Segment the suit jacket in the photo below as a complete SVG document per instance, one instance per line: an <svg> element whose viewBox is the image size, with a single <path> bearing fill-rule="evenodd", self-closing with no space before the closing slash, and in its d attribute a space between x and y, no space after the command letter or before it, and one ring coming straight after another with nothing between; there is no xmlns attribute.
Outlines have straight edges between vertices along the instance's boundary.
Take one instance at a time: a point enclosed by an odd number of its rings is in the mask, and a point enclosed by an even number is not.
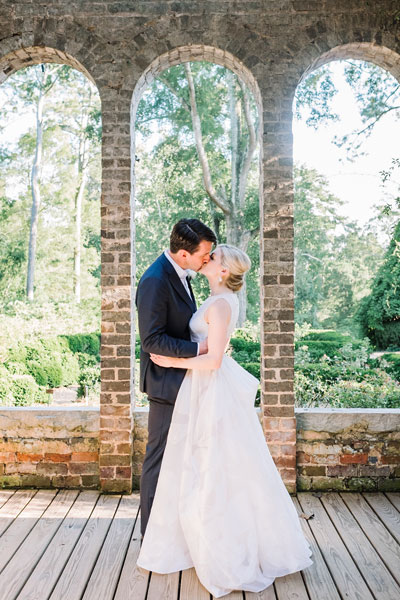
<svg viewBox="0 0 400 600"><path fill-rule="evenodd" d="M151 361L149 354L153 353L161 355L188 358L196 356L198 346L196 342L190 341L189 321L196 309L194 297L190 298L173 266L163 253L143 274L138 284L136 295L136 304L138 312L139 334L141 343L140 358L140 390L152 398L160 400L168 404L174 404L180 387L187 369L167 368L158 366Z"/></svg>

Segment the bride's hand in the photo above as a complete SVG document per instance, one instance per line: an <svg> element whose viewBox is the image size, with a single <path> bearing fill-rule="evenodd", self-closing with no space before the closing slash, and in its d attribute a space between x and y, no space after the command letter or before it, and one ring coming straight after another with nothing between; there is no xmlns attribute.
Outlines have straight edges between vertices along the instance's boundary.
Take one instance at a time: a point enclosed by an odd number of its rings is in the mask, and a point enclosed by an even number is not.
<svg viewBox="0 0 400 600"><path fill-rule="evenodd" d="M153 362L159 366L168 368L169 367L178 367L177 363L178 359L174 357L169 357L150 353L150 358Z"/></svg>

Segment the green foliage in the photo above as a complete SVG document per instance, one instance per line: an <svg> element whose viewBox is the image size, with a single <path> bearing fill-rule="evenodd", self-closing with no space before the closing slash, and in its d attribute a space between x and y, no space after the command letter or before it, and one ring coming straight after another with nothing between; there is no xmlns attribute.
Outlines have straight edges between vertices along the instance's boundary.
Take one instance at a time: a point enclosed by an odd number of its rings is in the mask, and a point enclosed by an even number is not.
<svg viewBox="0 0 400 600"><path fill-rule="evenodd" d="M243 328L238 328L230 340L231 356L245 369L258 379L261 380L261 361L260 342L258 336L251 330ZM255 401L255 406L260 406L260 388Z"/></svg>
<svg viewBox="0 0 400 600"><path fill-rule="evenodd" d="M377 359L379 366L383 369L390 375L398 381L400 382L400 354L385 353L384 355Z"/></svg>
<svg viewBox="0 0 400 600"><path fill-rule="evenodd" d="M80 352L76 352L75 355L78 360L79 366L81 370L87 367L93 367L98 366L99 368L99 357L94 355L89 354Z"/></svg>
<svg viewBox="0 0 400 600"><path fill-rule="evenodd" d="M253 362L260 361L260 342L256 339L252 339L249 333L244 330L238 329L232 337L230 341L230 344L232 348L232 356L236 361L245 360L249 362Z"/></svg>
<svg viewBox="0 0 400 600"><path fill-rule="evenodd" d="M6 368L10 364L20 363L33 378L39 386L54 387L58 387L71 384L77 381L79 370L79 364L77 359L69 349L65 340L61 340L57 338L50 338L40 339L40 338L27 344L19 342L9 350L7 359L5 363Z"/></svg>
<svg viewBox="0 0 400 600"><path fill-rule="evenodd" d="M369 337L376 346L383 349L391 345L400 345L400 296L399 292L400 286L400 220L396 227L388 249L385 255L384 260L373 281L370 294L363 298L356 314L356 318L360 324L363 334Z"/></svg>
<svg viewBox="0 0 400 600"><path fill-rule="evenodd" d="M296 405L306 407L318 406L320 407L343 408L400 408L400 384L392 379L389 374L382 371L373 375L366 373L360 381L341 379L331 384L317 378L310 378L300 371L295 373Z"/></svg>
<svg viewBox="0 0 400 600"><path fill-rule="evenodd" d="M338 354L340 350L343 345L343 341L323 340L301 340L295 343L295 349L296 351L303 346L307 346L308 351L310 358L314 361L319 361L324 355L332 359ZM361 348L361 342L352 342L351 345L355 348Z"/></svg>
<svg viewBox="0 0 400 600"><path fill-rule="evenodd" d="M369 288L370 282L380 265L383 258L384 250L378 243L375 235L368 231L363 232L356 224L340 214L341 201L330 193L326 180L314 170L301 166L295 168L294 242L295 250L295 318L298 325L309 323L314 328L342 328L357 333L357 325L352 321L358 302Z"/></svg>
<svg viewBox="0 0 400 600"><path fill-rule="evenodd" d="M27 406L36 403L49 403L49 398L44 389L41 389L32 376L28 374L21 374L10 372L3 366L0 366L0 405L7 406Z"/></svg>
<svg viewBox="0 0 400 600"><path fill-rule="evenodd" d="M182 217L197 217L215 230L219 242L226 241L229 234L226 215L209 197L205 191L202 171L193 134L188 83L183 65L177 65L164 71L144 94L138 106L136 122L138 133L136 143L136 218L137 264L136 277L140 277L149 264L168 246L170 232L174 223ZM236 192L233 188L237 183L232 171L233 141L231 134L230 94L233 88L239 113L237 170L241 170L249 142L249 133L244 116L243 93L234 74L223 67L205 62L194 62L190 64L195 84L196 101L201 121L202 137L209 164L211 178L217 195L224 196L228 204ZM249 172L243 206L237 202L233 212L240 223L235 230L238 235L247 230L255 231L247 248L253 267L247 277L248 317L254 322L258 319L259 307L259 242L256 236L259 225L258 184L258 162L255 154ZM198 275L192 283L199 304L209 294L206 278ZM250 110L257 127L257 113L254 100L250 98Z"/></svg>
<svg viewBox="0 0 400 600"><path fill-rule="evenodd" d="M362 154L361 147L366 138L370 135L378 121L390 112L399 115L400 97L400 88L396 79L390 72L372 63L361 60L347 60L337 61L343 65L343 74L358 105L361 119L363 125L361 129L353 131L341 137L335 137L334 142L337 146L345 148L348 160L352 160ZM332 111L332 100L338 91L333 81L331 65L327 64L312 72L297 86L294 106L296 118L305 120L308 125L316 128L330 121L338 121L338 115Z"/></svg>
<svg viewBox="0 0 400 600"><path fill-rule="evenodd" d="M307 125L316 129L320 126L321 122L334 121L338 121L339 117L331 108L331 101L338 91L336 88L332 79L332 73L329 64L323 67L315 70L310 74L298 85L296 89L294 109L297 120L304 119Z"/></svg>
<svg viewBox="0 0 400 600"><path fill-rule="evenodd" d="M100 361L100 333L75 334L59 336L67 341L69 349L74 353L82 353L91 355L97 357Z"/></svg>
<svg viewBox="0 0 400 600"><path fill-rule="evenodd" d="M78 393L78 397L83 397L86 393L86 388L89 394L92 393L99 395L100 391L100 366L91 365L93 366L87 366L81 369L78 380L79 384Z"/></svg>
<svg viewBox="0 0 400 600"><path fill-rule="evenodd" d="M2 123L0 130L0 227L3 234L0 240L0 296L13 302L23 300L25 295L30 217L32 204L30 174L36 143L35 112L41 85L44 96L43 143L43 163L39 180L41 203L39 216L35 276L35 301L74 301L73 278L73 262L75 219L75 198L80 179L79 150L86 147L88 163L88 180L85 191L82 212L81 283L82 294L85 299L95 297L100 303L99 280L100 251L96 240L100 232L100 162L101 128L100 98L96 88L83 74L65 65L46 64L44 73L40 64L21 69L9 77L0 87L0 115ZM32 117L29 125L16 137L13 127L16 115L28 114ZM84 127L86 113L88 118Z"/></svg>
<svg viewBox="0 0 400 600"><path fill-rule="evenodd" d="M313 330L301 337L302 341L328 341L343 344L352 340L351 336L348 334L344 334L334 330Z"/></svg>
<svg viewBox="0 0 400 600"><path fill-rule="evenodd" d="M394 371L388 363L370 358L372 348L368 339L347 341L341 348L332 351L332 357L325 353L322 357L316 356L312 359L308 346L320 342L312 340L313 337L332 338L336 332L310 332L307 337L312 339L300 341L300 352L296 352L295 369L295 380L296 404L300 406L315 406L359 408L379 407L394 408L400 407L400 384L396 379ZM325 340L325 344L336 343Z"/></svg>

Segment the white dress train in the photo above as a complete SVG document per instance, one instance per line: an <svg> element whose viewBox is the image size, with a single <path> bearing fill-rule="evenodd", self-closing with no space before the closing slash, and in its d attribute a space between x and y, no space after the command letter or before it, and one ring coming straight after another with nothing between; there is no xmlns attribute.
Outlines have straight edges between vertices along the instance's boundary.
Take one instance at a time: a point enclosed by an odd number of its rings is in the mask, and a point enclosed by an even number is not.
<svg viewBox="0 0 400 600"><path fill-rule="evenodd" d="M177 396L155 494L137 565L150 571L165 574L195 567L198 578L205 588L217 598L236 590L258 592L271 585L275 578L304 569L312 564L310 547L302 531L297 511L272 459L254 408L254 401L259 381L228 355L224 356L219 370L188 370ZM235 293L211 295L191 318L190 327L193 341L198 341L207 337L207 325L203 315L211 303L222 296L232 309L228 333L233 333L238 315L238 299Z"/></svg>

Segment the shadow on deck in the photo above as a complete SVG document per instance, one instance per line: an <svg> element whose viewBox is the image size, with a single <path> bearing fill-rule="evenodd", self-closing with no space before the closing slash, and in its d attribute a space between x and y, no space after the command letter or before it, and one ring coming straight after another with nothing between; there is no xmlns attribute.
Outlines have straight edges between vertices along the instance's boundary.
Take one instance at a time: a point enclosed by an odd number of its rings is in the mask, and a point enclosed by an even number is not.
<svg viewBox="0 0 400 600"><path fill-rule="evenodd" d="M168 575L152 574L135 566L140 547L140 524L139 495L105 495L95 491L61 490L0 490L0 600L211 600L211 596L200 583L193 568ZM292 497L301 519L303 530L312 547L314 564L306 570L275 579L274 584L259 594L237 591L223 597L230 600L340 600L345 598L351 600L400 600L400 493L318 493L306 492Z"/></svg>

